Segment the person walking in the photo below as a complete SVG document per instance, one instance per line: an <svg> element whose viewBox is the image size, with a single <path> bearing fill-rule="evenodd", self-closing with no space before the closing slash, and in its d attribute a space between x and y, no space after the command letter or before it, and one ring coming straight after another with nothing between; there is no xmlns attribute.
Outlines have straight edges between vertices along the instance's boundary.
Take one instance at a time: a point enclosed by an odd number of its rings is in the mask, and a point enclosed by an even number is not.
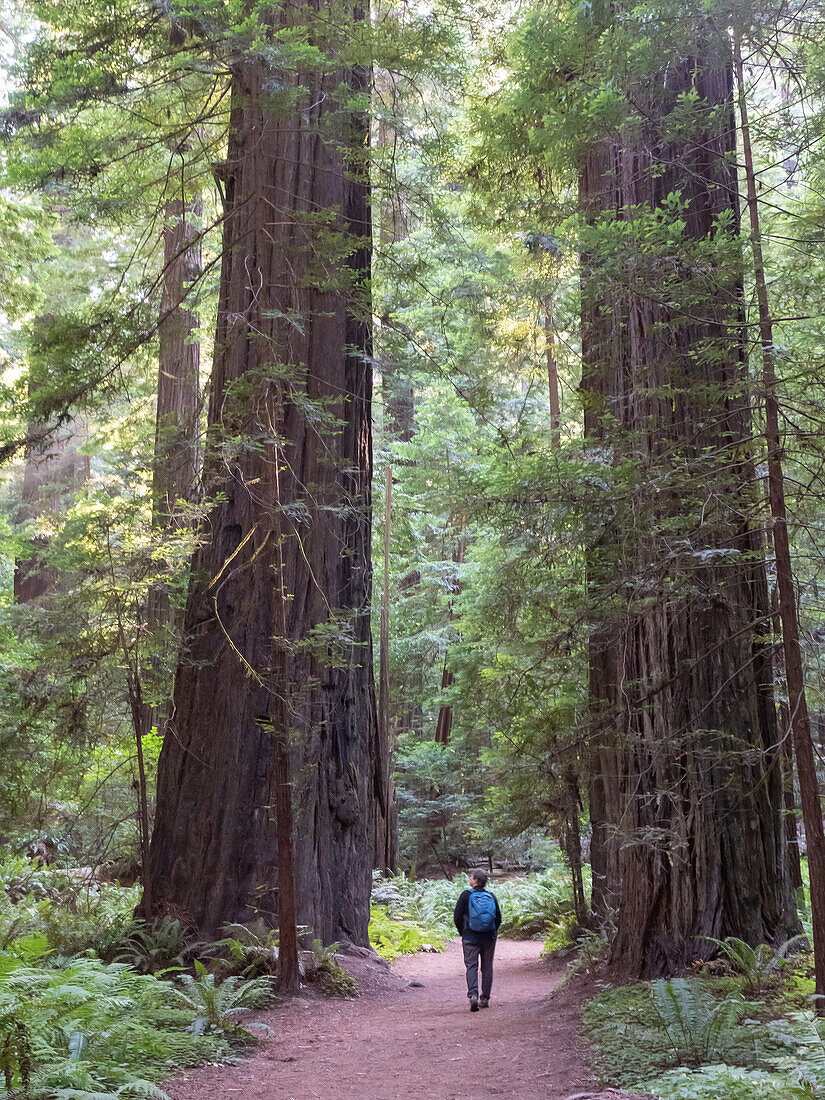
<svg viewBox="0 0 825 1100"><path fill-rule="evenodd" d="M488 876L483 869L473 869L468 873L470 888L463 891L459 898L454 911L454 921L457 931L461 934L470 1010L474 1012L489 1006L493 976L493 961L498 929L502 920L499 903L494 894L486 889ZM479 960L481 965L481 993L480 998L478 980Z"/></svg>

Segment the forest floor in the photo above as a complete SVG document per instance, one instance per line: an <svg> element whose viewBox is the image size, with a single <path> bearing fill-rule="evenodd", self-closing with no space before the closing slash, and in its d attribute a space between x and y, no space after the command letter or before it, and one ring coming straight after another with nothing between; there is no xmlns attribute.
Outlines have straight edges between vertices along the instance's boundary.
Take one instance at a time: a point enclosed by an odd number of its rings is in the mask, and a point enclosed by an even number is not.
<svg viewBox="0 0 825 1100"><path fill-rule="evenodd" d="M541 943L500 939L496 953L493 994L489 1009L470 1013L459 940L449 944L443 954L420 954L399 958L389 971L364 959L344 959L345 967L357 976L364 994L356 999L323 998L313 994L290 999L274 1009L252 1014L274 1030L275 1036L261 1041L252 1055L235 1066L209 1066L187 1072L165 1087L173 1100L359 1100L476 1100L485 1096L514 1100L563 1100L575 1096L618 1100L624 1094L599 1088L588 1066L588 1055L577 1035L583 991L567 986L550 1000L548 996L564 975L564 965L540 960Z"/></svg>

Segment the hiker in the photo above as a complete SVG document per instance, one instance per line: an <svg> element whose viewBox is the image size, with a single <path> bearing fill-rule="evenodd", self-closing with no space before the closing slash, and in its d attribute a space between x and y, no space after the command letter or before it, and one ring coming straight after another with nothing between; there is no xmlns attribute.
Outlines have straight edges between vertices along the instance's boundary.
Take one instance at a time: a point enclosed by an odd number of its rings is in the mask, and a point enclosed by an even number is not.
<svg viewBox="0 0 825 1100"><path fill-rule="evenodd" d="M454 922L457 930L461 936L466 973L470 1010L474 1012L489 1006L493 972L493 960L498 929L502 919L499 903L494 894L486 889L488 875L483 869L473 869L468 874L471 888L463 891L459 898L454 911ZM478 977L479 959L481 963L481 996L479 997Z"/></svg>

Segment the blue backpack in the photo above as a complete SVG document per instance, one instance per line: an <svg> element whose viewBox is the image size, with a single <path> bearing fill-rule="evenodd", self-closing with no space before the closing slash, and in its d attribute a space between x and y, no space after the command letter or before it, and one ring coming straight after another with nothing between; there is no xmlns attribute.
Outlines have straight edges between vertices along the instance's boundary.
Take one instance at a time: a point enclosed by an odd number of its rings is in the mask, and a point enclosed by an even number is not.
<svg viewBox="0 0 825 1100"><path fill-rule="evenodd" d="M478 932L489 932L495 930L496 905L493 895L485 890L472 890L468 902L468 922L470 930Z"/></svg>

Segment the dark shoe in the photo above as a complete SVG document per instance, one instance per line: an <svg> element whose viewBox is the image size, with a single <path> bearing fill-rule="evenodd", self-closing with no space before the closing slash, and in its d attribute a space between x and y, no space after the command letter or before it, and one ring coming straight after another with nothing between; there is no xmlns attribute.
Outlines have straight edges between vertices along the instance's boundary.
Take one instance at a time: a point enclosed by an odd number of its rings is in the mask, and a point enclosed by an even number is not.
<svg viewBox="0 0 825 1100"><path fill-rule="evenodd" d="M479 1007L484 1009L489 1007L489 998L482 996L479 1002Z"/></svg>
<svg viewBox="0 0 825 1100"><path fill-rule="evenodd" d="M470 1000L470 1008L471 1012L477 1012L479 1009L479 1002L477 998L473 997Z"/></svg>

